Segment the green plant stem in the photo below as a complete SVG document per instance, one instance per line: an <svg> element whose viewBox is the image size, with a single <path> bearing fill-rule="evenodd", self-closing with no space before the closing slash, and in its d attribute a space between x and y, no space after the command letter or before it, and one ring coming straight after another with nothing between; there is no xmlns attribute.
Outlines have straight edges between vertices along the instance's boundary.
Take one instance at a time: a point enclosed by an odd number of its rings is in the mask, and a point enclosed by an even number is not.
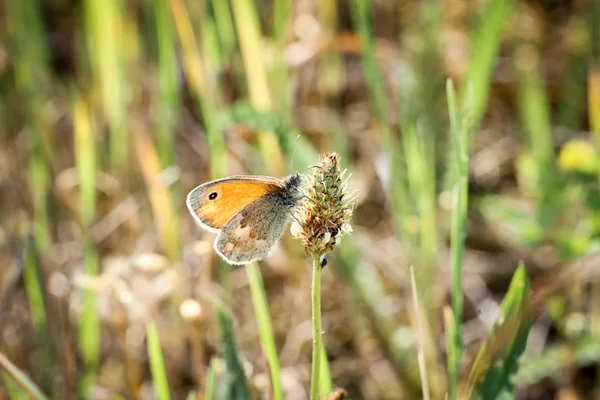
<svg viewBox="0 0 600 400"><path fill-rule="evenodd" d="M258 324L260 340L270 368L273 394L272 400L283 400L283 393L280 376L280 368L271 321L269 314L267 299L261 274L258 265L255 263L246 264L246 270L249 282L254 308Z"/></svg>
<svg viewBox="0 0 600 400"><path fill-rule="evenodd" d="M331 374L328 362L327 357L326 349L323 347L321 351L320 362L321 363L320 368L320 376L319 381L321 392L327 394L332 392L333 388L331 378Z"/></svg>
<svg viewBox="0 0 600 400"><path fill-rule="evenodd" d="M319 399L320 356L322 347L321 308L321 275L322 269L320 261L318 257L315 257L313 261L312 295L312 313L313 335L312 367L311 376L311 394L310 399L315 400Z"/></svg>

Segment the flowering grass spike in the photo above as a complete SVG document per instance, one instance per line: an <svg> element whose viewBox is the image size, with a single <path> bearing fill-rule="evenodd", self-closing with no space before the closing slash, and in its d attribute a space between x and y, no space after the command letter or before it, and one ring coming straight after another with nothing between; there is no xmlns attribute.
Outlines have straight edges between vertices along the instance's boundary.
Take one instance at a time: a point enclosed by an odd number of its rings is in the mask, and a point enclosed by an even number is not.
<svg viewBox="0 0 600 400"><path fill-rule="evenodd" d="M339 167L339 155L335 153L327 153L322 158L320 163L314 170L305 193L306 198L296 215L297 221L292 224L291 231L293 236L301 241L306 253L323 261L325 255L340 243L342 236L351 233L352 229L349 222L352 216L354 196L347 192L347 181L346 170L341 171Z"/></svg>

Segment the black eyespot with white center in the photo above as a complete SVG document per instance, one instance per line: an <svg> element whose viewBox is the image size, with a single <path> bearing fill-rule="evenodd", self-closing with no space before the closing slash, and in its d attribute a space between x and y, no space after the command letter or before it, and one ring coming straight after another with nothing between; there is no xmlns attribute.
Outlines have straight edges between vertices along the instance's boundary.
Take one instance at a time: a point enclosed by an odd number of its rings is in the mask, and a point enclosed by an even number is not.
<svg viewBox="0 0 600 400"><path fill-rule="evenodd" d="M209 197L208 195L209 200L214 200L216 199L218 195L217 192L213 192L211 193L210 193Z"/></svg>

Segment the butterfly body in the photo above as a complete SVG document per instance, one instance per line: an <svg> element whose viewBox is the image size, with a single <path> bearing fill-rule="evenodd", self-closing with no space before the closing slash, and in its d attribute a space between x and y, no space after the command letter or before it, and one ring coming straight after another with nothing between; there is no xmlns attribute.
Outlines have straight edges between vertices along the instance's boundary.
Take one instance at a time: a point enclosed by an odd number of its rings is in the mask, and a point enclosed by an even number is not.
<svg viewBox="0 0 600 400"><path fill-rule="evenodd" d="M213 232L219 232L213 246L218 254L231 264L245 264L267 258L270 254L272 248L282 235L291 217L291 210L299 204L303 196L300 187L302 182L299 174L295 174L283 179L279 179L265 176L253 176L241 175L215 180L196 187L188 194L186 203L191 214L202 227Z"/></svg>

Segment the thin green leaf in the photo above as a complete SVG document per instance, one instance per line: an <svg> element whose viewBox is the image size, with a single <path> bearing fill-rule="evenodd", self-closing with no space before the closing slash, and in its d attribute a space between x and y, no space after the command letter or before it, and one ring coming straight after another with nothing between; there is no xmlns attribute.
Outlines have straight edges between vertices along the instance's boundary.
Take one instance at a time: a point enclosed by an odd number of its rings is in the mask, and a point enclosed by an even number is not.
<svg viewBox="0 0 600 400"><path fill-rule="evenodd" d="M463 300L462 267L466 233L466 227L468 196L468 173L469 153L468 149L469 129L467 118L459 113L456 102L456 97L452 81L447 80L447 95L455 163L457 172L456 181L453 189L454 201L452 212L451 242L452 262L451 268L452 272L451 295L452 302L453 320L450 326L451 341L448 350L449 390L450 400L455 398L458 381L459 370L462 359L462 330ZM468 109L464 115L468 115Z"/></svg>
<svg viewBox="0 0 600 400"><path fill-rule="evenodd" d="M207 375L206 380L206 385L205 396L206 400L215 400L215 388L217 376L217 360L212 357L209 363Z"/></svg>
<svg viewBox="0 0 600 400"><path fill-rule="evenodd" d="M283 393L280 375L280 366L270 317L265 289L259 267L257 263L251 263L246 265L246 270L250 286L254 308L259 329L259 333L261 344L265 353L270 370L273 394L273 400L279 400L283 399Z"/></svg>
<svg viewBox="0 0 600 400"><path fill-rule="evenodd" d="M217 311L218 318L221 329L221 349L222 355L225 361L225 370L220 379L220 383L217 398L221 400L228 400L232 399L247 400L251 399L247 386L244 371L239 359L231 319L226 311L220 307Z"/></svg>
<svg viewBox="0 0 600 400"><path fill-rule="evenodd" d="M491 84L491 76L496 63L502 36L502 31L510 19L515 4L515 0L506 0L500 1L492 0L488 0L486 4L485 9L479 19L479 23L470 36L473 38L468 71L466 80L467 84L462 87L461 93L460 97L464 99L468 96L468 84L472 84L473 88L473 126L477 127L486 110Z"/></svg>
<svg viewBox="0 0 600 400"><path fill-rule="evenodd" d="M7 358L0 352L0 369L4 372L2 377L9 377L16 385L18 389L14 386L11 386L13 390L19 390L26 394L30 399L43 400L49 399L29 377L22 371L18 368Z"/></svg>
<svg viewBox="0 0 600 400"><path fill-rule="evenodd" d="M170 400L170 396L167 375L166 369L165 367L157 329L153 321L147 324L147 349L149 357L152 376L152 379L156 393L157 399L162 400Z"/></svg>
<svg viewBox="0 0 600 400"><path fill-rule="evenodd" d="M459 399L506 399L511 398L514 388L514 380L518 367L519 360L524 350L532 323L532 312L529 283L526 276L526 270L522 264L514 274L507 294L502 302L499 319L481 348L471 368L467 379L459 391Z"/></svg>

